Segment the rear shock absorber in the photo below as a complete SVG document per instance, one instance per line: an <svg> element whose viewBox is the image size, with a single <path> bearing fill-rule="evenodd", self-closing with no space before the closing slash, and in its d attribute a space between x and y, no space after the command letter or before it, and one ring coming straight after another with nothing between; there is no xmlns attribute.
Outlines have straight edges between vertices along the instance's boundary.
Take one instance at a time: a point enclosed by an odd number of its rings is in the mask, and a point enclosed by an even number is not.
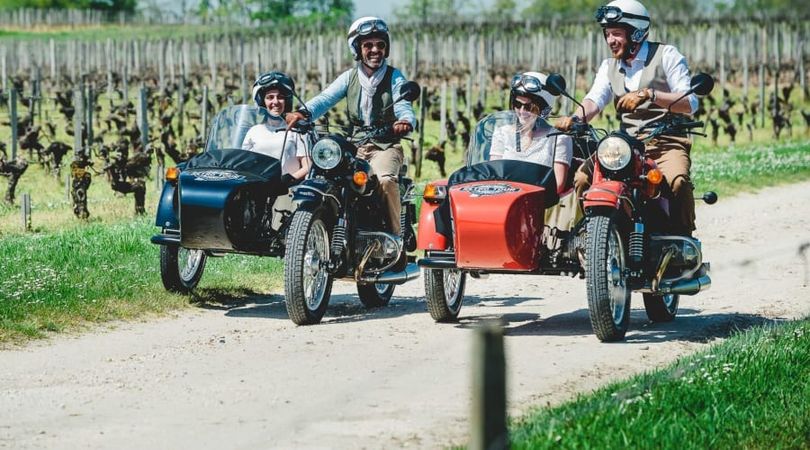
<svg viewBox="0 0 810 450"><path fill-rule="evenodd" d="M636 222L634 225L634 229L629 235L628 255L633 266L634 267L639 267L643 261L644 255L644 224L640 222Z"/></svg>

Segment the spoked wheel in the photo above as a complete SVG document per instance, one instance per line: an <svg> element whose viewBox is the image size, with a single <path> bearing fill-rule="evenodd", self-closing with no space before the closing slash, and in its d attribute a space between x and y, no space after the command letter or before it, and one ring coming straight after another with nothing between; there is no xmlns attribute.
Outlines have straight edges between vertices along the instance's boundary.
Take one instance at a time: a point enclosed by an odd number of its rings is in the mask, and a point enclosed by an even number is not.
<svg viewBox="0 0 810 450"><path fill-rule="evenodd" d="M165 289L172 292L187 294L196 287L202 277L206 261L206 256L203 250L194 250L188 249L175 245L160 245L160 268L162 281Z"/></svg>
<svg viewBox="0 0 810 450"><path fill-rule="evenodd" d="M330 298L333 279L326 266L330 256L330 240L326 225L320 217L319 210L314 211L298 210L294 215L287 236L287 248L285 256L285 302L290 320L299 325L318 324L325 313Z"/></svg>
<svg viewBox="0 0 810 450"><path fill-rule="evenodd" d="M373 308L387 306L392 298L396 285L390 284L374 283L376 284L357 284L358 295L361 301L366 308Z"/></svg>
<svg viewBox="0 0 810 450"><path fill-rule="evenodd" d="M428 310L432 318L438 322L452 322L457 320L462 305L466 278L466 273L456 269L425 269L425 285Z"/></svg>
<svg viewBox="0 0 810 450"><path fill-rule="evenodd" d="M629 324L631 291L627 281L626 268L626 254L616 219L612 216L594 216L588 220L586 255L587 294L591 324L596 335L601 341L618 341L624 338Z"/></svg>
<svg viewBox="0 0 810 450"><path fill-rule="evenodd" d="M679 304L679 294L656 295L645 293L643 297L646 312L650 321L655 322L670 322L676 317Z"/></svg>

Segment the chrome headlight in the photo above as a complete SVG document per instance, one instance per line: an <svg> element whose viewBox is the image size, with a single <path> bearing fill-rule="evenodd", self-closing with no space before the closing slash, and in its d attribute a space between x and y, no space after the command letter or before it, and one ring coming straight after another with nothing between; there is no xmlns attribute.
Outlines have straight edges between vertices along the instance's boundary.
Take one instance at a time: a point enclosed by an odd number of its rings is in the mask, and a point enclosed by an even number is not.
<svg viewBox="0 0 810 450"><path fill-rule="evenodd" d="M629 143L620 137L612 136L601 141L598 147L597 154L600 165L609 170L613 171L617 171L622 169L628 165L631 159L632 152Z"/></svg>
<svg viewBox="0 0 810 450"><path fill-rule="evenodd" d="M312 150L312 159L314 164L318 167L325 170L330 170L338 165L342 156L342 151L340 145L332 139L325 138L318 141L314 146Z"/></svg>

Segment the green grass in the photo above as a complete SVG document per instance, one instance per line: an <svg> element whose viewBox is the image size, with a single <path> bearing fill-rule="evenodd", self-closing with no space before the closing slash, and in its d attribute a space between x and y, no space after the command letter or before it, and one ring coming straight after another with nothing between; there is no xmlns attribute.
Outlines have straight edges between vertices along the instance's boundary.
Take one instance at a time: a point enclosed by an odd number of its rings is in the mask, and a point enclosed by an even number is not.
<svg viewBox="0 0 810 450"><path fill-rule="evenodd" d="M679 360L671 366L615 383L555 408L541 409L513 422L511 428L512 447L516 449L565 448L768 448L808 448L810 442L810 319L777 325L770 325L740 333L699 353Z"/></svg>
<svg viewBox="0 0 810 450"><path fill-rule="evenodd" d="M148 242L155 229L150 218L108 225L97 223L74 227L54 233L10 236L0 240L0 330L0 342L16 341L44 336L48 332L78 329L87 324L120 319L129 319L153 313L161 313L188 305L189 297L171 294L163 289L159 273L158 247ZM235 303L279 289L282 278L282 263L277 259L229 255L223 258L210 258L196 297L191 301Z"/></svg>

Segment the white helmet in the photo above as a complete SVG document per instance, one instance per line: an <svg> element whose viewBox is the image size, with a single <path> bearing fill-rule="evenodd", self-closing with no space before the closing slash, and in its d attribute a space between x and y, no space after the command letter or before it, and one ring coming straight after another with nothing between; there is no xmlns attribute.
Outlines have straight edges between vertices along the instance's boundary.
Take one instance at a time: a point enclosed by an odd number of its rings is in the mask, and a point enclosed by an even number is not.
<svg viewBox="0 0 810 450"><path fill-rule="evenodd" d="M385 58L389 58L390 48L390 40L388 27L385 21L378 17L371 16L367 16L358 19L350 26L347 38L348 45L355 59L359 60L361 56L358 39L361 37L375 37L384 40L386 45L385 52Z"/></svg>
<svg viewBox="0 0 810 450"><path fill-rule="evenodd" d="M546 88L547 75L539 72L528 71L530 72L519 73L514 76L511 81L510 96L510 104L514 102L515 96L527 96L540 106L540 111L539 116L545 118L553 109L558 96L552 95Z"/></svg>
<svg viewBox="0 0 810 450"><path fill-rule="evenodd" d="M596 12L595 17L602 27L605 28L622 24L630 28L630 40L635 43L641 43L647 36L651 22L648 10L639 2L635 0L614 0L606 5L598 8Z"/></svg>

